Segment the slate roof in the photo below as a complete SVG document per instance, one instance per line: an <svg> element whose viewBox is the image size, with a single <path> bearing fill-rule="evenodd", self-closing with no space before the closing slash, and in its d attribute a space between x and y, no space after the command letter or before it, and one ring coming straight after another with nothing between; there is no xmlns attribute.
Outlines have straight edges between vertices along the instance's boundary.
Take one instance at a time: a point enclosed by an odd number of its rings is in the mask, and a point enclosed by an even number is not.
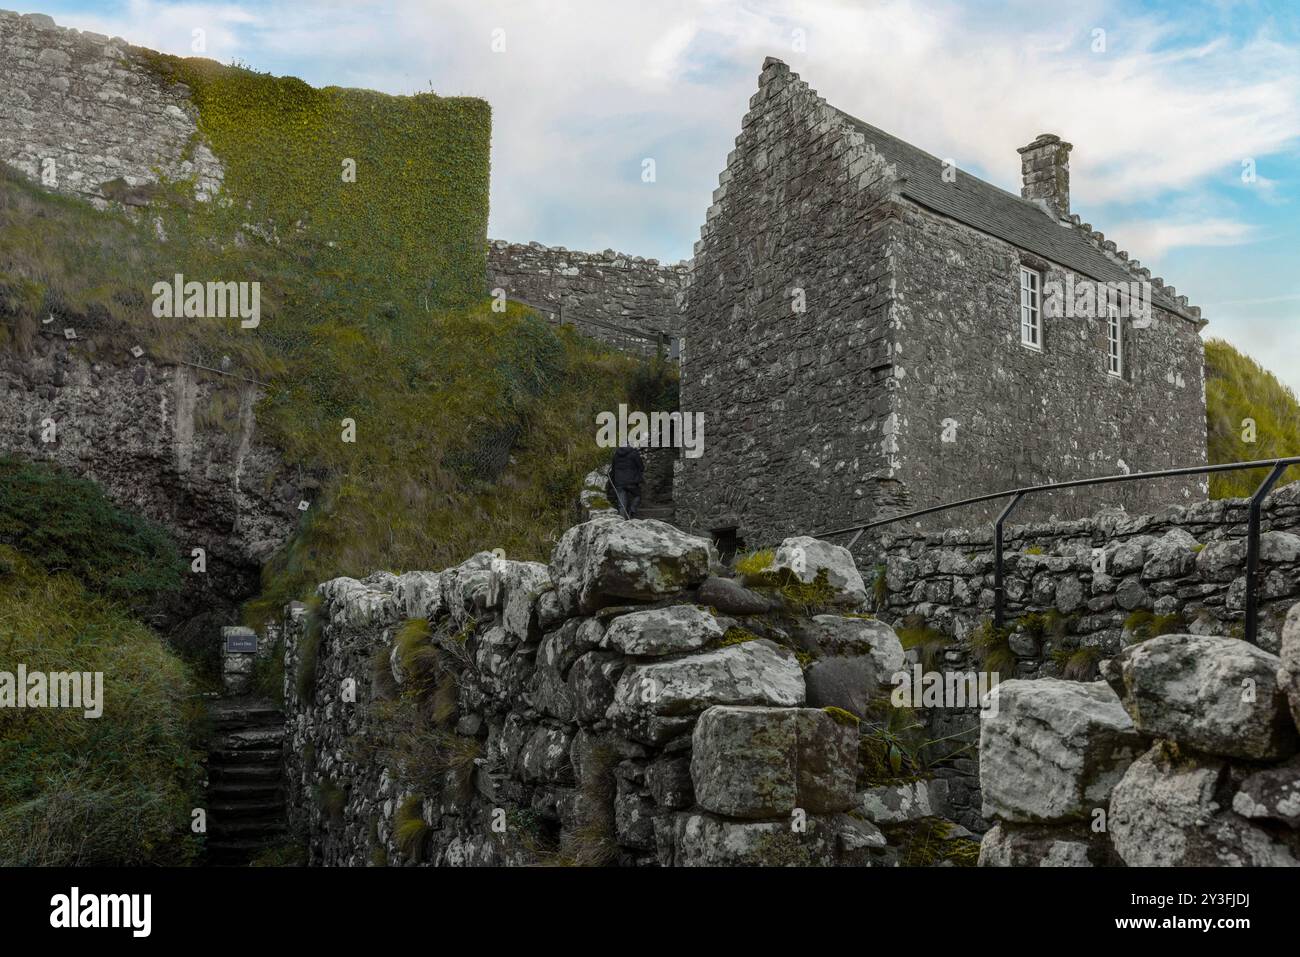
<svg viewBox="0 0 1300 957"><path fill-rule="evenodd" d="M903 195L921 205L1097 281L1130 283L1139 279L1132 272L1094 246L1079 227L1061 224L1037 205L958 169L955 182L942 182L943 161L918 148L840 110L836 110L906 179L900 188ZM1196 321L1184 308L1153 286L1150 294L1157 304L1183 317Z"/></svg>

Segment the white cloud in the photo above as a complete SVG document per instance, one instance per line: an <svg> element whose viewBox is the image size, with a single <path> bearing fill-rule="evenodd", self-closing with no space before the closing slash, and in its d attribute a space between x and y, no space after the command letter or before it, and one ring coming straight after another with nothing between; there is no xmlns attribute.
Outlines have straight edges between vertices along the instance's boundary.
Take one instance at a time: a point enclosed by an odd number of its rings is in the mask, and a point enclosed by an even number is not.
<svg viewBox="0 0 1300 957"><path fill-rule="evenodd" d="M1107 227L1105 234L1123 249L1140 251L1143 256L1154 259L1175 248L1191 246L1233 246L1251 241L1255 231L1249 223L1225 219L1200 219L1192 221L1170 221L1146 220L1120 223Z"/></svg>
<svg viewBox="0 0 1300 957"><path fill-rule="evenodd" d="M1196 191L1212 179L1238 175L1242 158L1265 158L1300 140L1300 52L1262 33L1253 39L1175 45L1170 25L1128 15L1123 4L1090 3L1043 19L1028 2L1002 7L888 0L865 5L855 0L662 0L654 4L585 0L521 3L516 0L403 0L393 3L266 4L246 9L234 2L170 5L151 0L132 0L117 15L97 14L63 20L173 52L187 53L193 26L209 30L209 55L269 70L287 62L313 83L372 87L399 94L421 90L485 96L494 108L492 235L585 247L603 244L668 259L688 254L752 93L764 55L782 56L833 104L1010 189L1018 188L1019 158L1014 150L1041 132L1057 132L1073 144L1072 203L1078 211ZM1125 224L1133 254L1149 258L1177 245L1241 243L1250 230L1221 209L1203 221ZM640 160L657 158L658 183L640 183ZM507 52L495 55L488 47L493 28L506 30ZM1107 53L1090 52L1091 30L1107 30ZM794 29L806 31L807 53L791 48Z"/></svg>

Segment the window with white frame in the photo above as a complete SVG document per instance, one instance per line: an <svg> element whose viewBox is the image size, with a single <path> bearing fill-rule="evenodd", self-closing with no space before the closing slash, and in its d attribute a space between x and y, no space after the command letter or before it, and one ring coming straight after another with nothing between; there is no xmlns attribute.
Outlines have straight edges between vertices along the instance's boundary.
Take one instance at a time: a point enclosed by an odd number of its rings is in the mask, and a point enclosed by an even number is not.
<svg viewBox="0 0 1300 957"><path fill-rule="evenodd" d="M1021 340L1023 345L1036 349L1042 349L1041 280L1041 276L1037 271L1021 266L1020 271L1020 298Z"/></svg>
<svg viewBox="0 0 1300 957"><path fill-rule="evenodd" d="M1123 326L1118 304L1114 301L1107 301L1108 332L1108 363L1107 370L1110 375L1120 377L1124 376L1123 361Z"/></svg>

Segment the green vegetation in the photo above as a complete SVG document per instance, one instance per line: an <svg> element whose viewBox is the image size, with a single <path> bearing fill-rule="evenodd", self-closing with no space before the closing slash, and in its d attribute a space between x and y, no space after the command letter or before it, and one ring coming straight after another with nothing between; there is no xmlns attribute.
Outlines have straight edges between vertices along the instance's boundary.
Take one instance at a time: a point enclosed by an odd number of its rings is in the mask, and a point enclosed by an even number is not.
<svg viewBox="0 0 1300 957"><path fill-rule="evenodd" d="M1101 649L1095 646L1082 646L1066 644L1052 651L1051 659L1061 669L1062 677L1068 680L1085 681L1093 680L1096 675L1096 666L1102 655Z"/></svg>
<svg viewBox="0 0 1300 957"><path fill-rule="evenodd" d="M985 621L971 636L971 647L980 661L981 666L985 672L1006 678L1015 677L1018 658L1008 643L1013 629L1007 627L997 628L990 619Z"/></svg>
<svg viewBox="0 0 1300 957"><path fill-rule="evenodd" d="M346 792L331 778L324 778L315 785L314 794L317 803L323 814L331 825L337 826L343 823L346 804Z"/></svg>
<svg viewBox="0 0 1300 957"><path fill-rule="evenodd" d="M225 166L223 191L232 204L204 204L191 210L215 221L203 229L213 235L231 235L251 222L294 255L310 255L313 270L333 281L343 278L370 289L368 315L377 318L384 301L428 302L431 307L465 305L482 296L488 211L491 110L483 99L433 95L391 96L364 90L312 87L294 77L277 77L200 58L184 59L137 48L139 58L166 80L186 84L199 111L198 129ZM189 193L193 184L175 184Z"/></svg>
<svg viewBox="0 0 1300 957"><path fill-rule="evenodd" d="M747 582L760 576L770 569L775 559L775 551L771 549L763 549L736 557L734 564L735 573Z"/></svg>
<svg viewBox="0 0 1300 957"><path fill-rule="evenodd" d="M423 798L414 794L406 798L399 807L395 816L395 838L399 849L410 862L419 862L423 857L426 842L431 830L423 817Z"/></svg>
<svg viewBox="0 0 1300 957"><path fill-rule="evenodd" d="M306 848L300 843L285 843L261 850L250 862L250 866L257 867L299 867L306 866L307 862Z"/></svg>
<svg viewBox="0 0 1300 957"><path fill-rule="evenodd" d="M954 824L940 818L928 817L912 821L882 825L882 829L890 843L902 849L899 864L906 867L927 867L950 861L954 866L977 866L980 842L969 838L950 837Z"/></svg>
<svg viewBox="0 0 1300 957"><path fill-rule="evenodd" d="M166 596L179 590L185 565L179 557L179 550L163 528L111 505L95 482L81 479L47 465L22 462L12 458L0 458L0 544L13 546L49 574L70 573L89 591L116 602L135 613L144 614Z"/></svg>
<svg viewBox="0 0 1300 957"><path fill-rule="evenodd" d="M83 708L0 708L0 865L176 865L190 862L201 848L190 832L190 810L196 806L202 767L194 743L201 720L186 667L166 648L158 636L130 616L122 606L88 589L72 571L49 574L40 562L5 544L0 549L0 634L0 670L14 674L21 663L31 672L103 672L102 717L87 719ZM96 543L110 553L129 554L124 541L109 539ZM132 542L129 526L123 535Z"/></svg>
<svg viewBox="0 0 1300 957"><path fill-rule="evenodd" d="M926 672L938 670L940 655L952 645L952 639L941 631L930 626L919 615L910 615L904 617L896 631L904 651L917 648L923 668Z"/></svg>
<svg viewBox="0 0 1300 957"><path fill-rule="evenodd" d="M1205 343L1208 452L1210 463L1245 461L1300 455L1300 403L1293 391L1254 360L1241 354L1224 340L1210 339ZM1265 469L1214 474L1210 475L1210 494L1215 498L1250 496L1268 473ZM1300 478L1300 467L1292 467L1283 475L1280 485ZM1247 418L1254 421L1253 442L1247 441Z"/></svg>
<svg viewBox="0 0 1300 957"><path fill-rule="evenodd" d="M872 584L872 594L875 610L883 609L888 597L887 568L886 564L877 564L874 568Z"/></svg>
<svg viewBox="0 0 1300 957"><path fill-rule="evenodd" d="M321 597L314 594L307 603L307 612L304 620L303 635L299 645L299 657L295 679L296 692L300 702L305 705L313 702L315 693L319 648L323 636L324 622L321 616Z"/></svg>
<svg viewBox="0 0 1300 957"><path fill-rule="evenodd" d="M1124 629L1131 633L1133 643L1166 634L1183 632L1186 628L1186 623L1181 613L1177 612L1167 615L1156 615L1147 609L1136 609L1124 621Z"/></svg>

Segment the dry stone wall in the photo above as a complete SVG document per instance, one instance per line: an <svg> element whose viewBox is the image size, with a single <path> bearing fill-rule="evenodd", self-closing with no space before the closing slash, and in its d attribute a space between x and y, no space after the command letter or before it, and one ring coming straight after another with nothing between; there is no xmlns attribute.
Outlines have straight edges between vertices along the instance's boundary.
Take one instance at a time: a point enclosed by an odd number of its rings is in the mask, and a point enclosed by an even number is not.
<svg viewBox="0 0 1300 957"><path fill-rule="evenodd" d="M223 175L221 164L197 135L196 114L185 87L167 84L140 63L125 40L58 27L49 16L0 10L0 143L0 162L8 163L49 188L104 204L110 198L138 206L148 202L148 186L163 177L171 180L195 177L196 198L208 198L219 188Z"/></svg>
<svg viewBox="0 0 1300 957"><path fill-rule="evenodd" d="M377 574L362 581L341 578L320 585L317 608L291 607L286 618L286 761L294 826L306 835L314 865L511 865L554 862L691 865L892 863L915 851L915 831L924 830L927 862L975 858L972 834L941 817L940 792L922 775L887 783L865 773L872 732L862 694L881 694L904 658L894 631L858 611L867 591L846 550L802 538L785 543L770 572L802 594L815 589L820 615L790 603L790 588L750 588L720 575L712 544L657 521L600 517L569 529L548 563L506 561L485 552L440 573Z"/></svg>
<svg viewBox="0 0 1300 957"><path fill-rule="evenodd" d="M1048 679L1007 681L993 692L999 707L984 713L981 731L982 777L986 814L998 821L983 839L980 862L984 866L1300 866L1300 606L1292 606L1282 629L1280 656L1233 638L1187 634L1166 634L1135 642L1102 665L1104 681L1085 683Z"/></svg>
<svg viewBox="0 0 1300 957"><path fill-rule="evenodd" d="M1011 635L1017 677L1060 676L1054 652L1094 646L1102 657L1117 653L1139 630L1172 629L1179 622L1195 634L1235 636L1243 632L1245 589L1245 542L1248 502L1244 499L1223 499L1170 508L1153 515L1131 516L1121 510L1108 510L1086 519L1010 526L1003 531L1007 624L1047 614L1051 621L1031 620ZM874 574L883 575L884 601L880 614L895 622L912 617L956 639L954 655L964 654L969 640L993 613L992 531L986 528L888 534L863 552ZM1300 482L1269 494L1262 507L1258 644L1276 654L1286 609L1300 597Z"/></svg>
<svg viewBox="0 0 1300 957"><path fill-rule="evenodd" d="M488 252L488 287L505 289L506 295L542 306L553 305L565 321L581 325L588 320L672 335L681 335L679 300L688 270L686 263L662 264L654 259L628 255L609 249L597 254L547 246L534 242L523 244L491 240ZM582 331L597 338L604 338L601 329L588 326Z"/></svg>

